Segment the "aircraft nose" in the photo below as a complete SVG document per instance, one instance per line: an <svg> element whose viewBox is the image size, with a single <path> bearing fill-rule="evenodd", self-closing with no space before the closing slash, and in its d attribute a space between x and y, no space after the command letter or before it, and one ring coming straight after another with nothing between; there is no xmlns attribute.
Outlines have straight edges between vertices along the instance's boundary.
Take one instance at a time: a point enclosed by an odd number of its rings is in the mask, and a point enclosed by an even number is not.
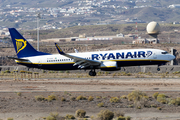
<svg viewBox="0 0 180 120"><path fill-rule="evenodd" d="M175 59L175 57L176 56L172 55L170 57L171 60Z"/></svg>

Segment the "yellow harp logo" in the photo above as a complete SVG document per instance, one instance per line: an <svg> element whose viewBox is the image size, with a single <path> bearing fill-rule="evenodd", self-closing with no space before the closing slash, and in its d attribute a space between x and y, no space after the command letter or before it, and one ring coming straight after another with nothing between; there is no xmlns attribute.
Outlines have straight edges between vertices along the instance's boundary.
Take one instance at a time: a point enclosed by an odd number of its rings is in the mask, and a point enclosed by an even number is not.
<svg viewBox="0 0 180 120"><path fill-rule="evenodd" d="M15 39L16 41L17 53L18 53L26 47L27 43L27 41L25 41L22 39Z"/></svg>

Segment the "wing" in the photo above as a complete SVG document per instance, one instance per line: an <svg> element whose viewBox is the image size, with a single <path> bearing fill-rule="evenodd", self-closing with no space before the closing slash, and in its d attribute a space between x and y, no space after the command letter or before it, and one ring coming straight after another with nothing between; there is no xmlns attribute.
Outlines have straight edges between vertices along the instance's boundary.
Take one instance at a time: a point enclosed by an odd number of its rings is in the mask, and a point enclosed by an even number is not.
<svg viewBox="0 0 180 120"><path fill-rule="evenodd" d="M99 61L98 61L87 59L80 57L75 56L64 53L61 48L56 44L58 43L55 43L55 45L59 53L64 56L68 57L74 60L75 64L72 66L79 65L78 68L85 68L91 66L98 66L102 63Z"/></svg>

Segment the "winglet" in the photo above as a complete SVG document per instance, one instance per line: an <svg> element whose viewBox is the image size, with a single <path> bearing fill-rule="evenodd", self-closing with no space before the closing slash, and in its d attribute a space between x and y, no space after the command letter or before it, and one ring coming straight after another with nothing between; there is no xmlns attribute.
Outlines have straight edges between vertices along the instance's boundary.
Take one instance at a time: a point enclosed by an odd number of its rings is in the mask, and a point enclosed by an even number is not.
<svg viewBox="0 0 180 120"><path fill-rule="evenodd" d="M65 55L65 54L62 50L57 44L56 42L55 45L58 51L61 55Z"/></svg>

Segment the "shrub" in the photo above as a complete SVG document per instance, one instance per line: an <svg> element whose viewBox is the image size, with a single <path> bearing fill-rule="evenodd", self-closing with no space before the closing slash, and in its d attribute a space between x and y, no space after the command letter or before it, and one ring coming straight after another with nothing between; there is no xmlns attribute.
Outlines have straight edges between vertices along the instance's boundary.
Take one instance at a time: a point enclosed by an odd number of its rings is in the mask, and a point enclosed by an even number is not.
<svg viewBox="0 0 180 120"><path fill-rule="evenodd" d="M164 98L167 96L164 94L158 94L157 99L159 97Z"/></svg>
<svg viewBox="0 0 180 120"><path fill-rule="evenodd" d="M12 118L7 118L7 120L15 120Z"/></svg>
<svg viewBox="0 0 180 120"><path fill-rule="evenodd" d="M59 114L57 113L50 113L50 116L46 117L46 120L58 120L59 118Z"/></svg>
<svg viewBox="0 0 180 120"><path fill-rule="evenodd" d="M112 120L114 116L114 113L108 110L102 110L98 113L97 117L101 120Z"/></svg>
<svg viewBox="0 0 180 120"><path fill-rule="evenodd" d="M53 116L49 116L45 118L47 119L45 120L56 120L56 118L51 117Z"/></svg>
<svg viewBox="0 0 180 120"><path fill-rule="evenodd" d="M95 119L94 118L94 116L90 116L91 120Z"/></svg>
<svg viewBox="0 0 180 120"><path fill-rule="evenodd" d="M124 112L116 111L114 113L114 117L117 117L122 116L123 117L124 116Z"/></svg>
<svg viewBox="0 0 180 120"><path fill-rule="evenodd" d="M118 116L116 120L126 120L126 118L122 116L119 116L119 118Z"/></svg>
<svg viewBox="0 0 180 120"><path fill-rule="evenodd" d="M128 116L127 115L126 120L131 120L131 118L132 117Z"/></svg>
<svg viewBox="0 0 180 120"><path fill-rule="evenodd" d="M17 92L17 95L20 96L21 96L21 92Z"/></svg>
<svg viewBox="0 0 180 120"><path fill-rule="evenodd" d="M162 110L162 108L161 107L157 107L158 110Z"/></svg>
<svg viewBox="0 0 180 120"><path fill-rule="evenodd" d="M149 97L147 96L143 96L144 99L149 99Z"/></svg>
<svg viewBox="0 0 180 120"><path fill-rule="evenodd" d="M74 97L70 97L71 102L72 101L75 101L77 99Z"/></svg>
<svg viewBox="0 0 180 120"><path fill-rule="evenodd" d="M134 107L133 103L132 105L128 105L128 108L133 108Z"/></svg>
<svg viewBox="0 0 180 120"><path fill-rule="evenodd" d="M76 100L86 100L86 97L85 97L81 95L77 97Z"/></svg>
<svg viewBox="0 0 180 120"><path fill-rule="evenodd" d="M110 74L110 73L106 71L105 74L106 75Z"/></svg>
<svg viewBox="0 0 180 120"><path fill-rule="evenodd" d="M89 96L88 101L93 101L95 99L91 96Z"/></svg>
<svg viewBox="0 0 180 120"><path fill-rule="evenodd" d="M104 103L100 102L102 103L97 104L98 107L104 107Z"/></svg>
<svg viewBox="0 0 180 120"><path fill-rule="evenodd" d="M67 119L74 119L76 118L72 115L67 114L65 117Z"/></svg>
<svg viewBox="0 0 180 120"><path fill-rule="evenodd" d="M8 70L7 70L5 71L3 72L5 73L12 73Z"/></svg>
<svg viewBox="0 0 180 120"><path fill-rule="evenodd" d="M38 101L42 101L46 99L41 95L37 95L39 96L35 96L35 99Z"/></svg>
<svg viewBox="0 0 180 120"><path fill-rule="evenodd" d="M134 101L135 102L139 101L144 97L142 96L146 96L146 94L140 91L134 91L130 93L129 92L128 96L127 96L129 101Z"/></svg>
<svg viewBox="0 0 180 120"><path fill-rule="evenodd" d="M157 101L163 104L167 104L168 103L168 99L167 101L165 94L159 94L157 97Z"/></svg>
<svg viewBox="0 0 180 120"><path fill-rule="evenodd" d="M71 96L71 93L69 93L66 91L64 91L64 94L67 95Z"/></svg>
<svg viewBox="0 0 180 120"><path fill-rule="evenodd" d="M150 106L156 108L158 106L154 104L153 104Z"/></svg>
<svg viewBox="0 0 180 120"><path fill-rule="evenodd" d="M62 96L61 101L65 101L67 100L63 97Z"/></svg>
<svg viewBox="0 0 180 120"><path fill-rule="evenodd" d="M110 100L111 103L116 103L120 102L120 99L117 97L112 97Z"/></svg>
<svg viewBox="0 0 180 120"><path fill-rule="evenodd" d="M157 97L159 94L159 92L155 92L152 96L153 98L157 99Z"/></svg>
<svg viewBox="0 0 180 120"><path fill-rule="evenodd" d="M81 109L80 109L76 111L75 114L76 117L84 118L86 114L86 111L85 111Z"/></svg>
<svg viewBox="0 0 180 120"><path fill-rule="evenodd" d="M22 70L21 69L20 73L26 73L26 71Z"/></svg>
<svg viewBox="0 0 180 120"><path fill-rule="evenodd" d="M102 99L106 99L108 97L102 97Z"/></svg>
<svg viewBox="0 0 180 120"><path fill-rule="evenodd" d="M49 101L56 100L57 99L55 95L52 94L48 96L47 99Z"/></svg>
<svg viewBox="0 0 180 120"><path fill-rule="evenodd" d="M177 71L173 72L173 74L179 74L180 72L180 71Z"/></svg>
<svg viewBox="0 0 180 120"><path fill-rule="evenodd" d="M175 105L180 105L180 98L178 98L170 100L169 104L172 105L170 104Z"/></svg>
<svg viewBox="0 0 180 120"><path fill-rule="evenodd" d="M127 99L127 97L128 96L124 95L119 98L123 99Z"/></svg>
<svg viewBox="0 0 180 120"><path fill-rule="evenodd" d="M100 96L96 96L96 99L100 99L102 97Z"/></svg>

